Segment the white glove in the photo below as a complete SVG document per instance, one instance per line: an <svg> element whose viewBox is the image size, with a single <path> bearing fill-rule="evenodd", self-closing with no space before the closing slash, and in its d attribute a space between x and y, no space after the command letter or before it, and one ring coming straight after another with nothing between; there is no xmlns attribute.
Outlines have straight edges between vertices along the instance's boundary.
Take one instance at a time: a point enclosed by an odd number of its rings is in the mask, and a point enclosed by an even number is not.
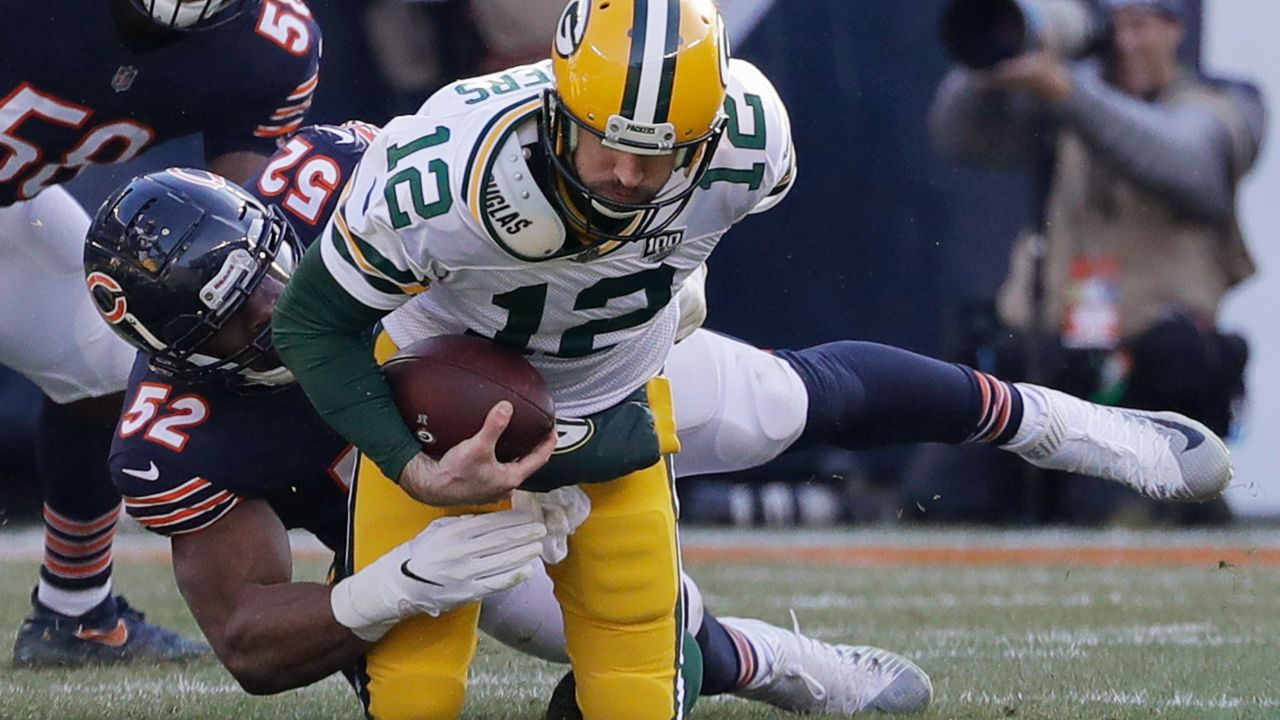
<svg viewBox="0 0 1280 720"><path fill-rule="evenodd" d="M568 555L568 539L586 519L590 512L591 506L589 497L578 486L565 486L547 493L537 493L517 490L512 495L513 510L524 512L543 523L546 528L546 535L542 540L541 557L547 565L555 565Z"/></svg>
<svg viewBox="0 0 1280 720"><path fill-rule="evenodd" d="M331 606L335 619L363 640L376 641L400 619L421 613L434 616L523 582L533 574L547 530L541 521L526 513L509 511L441 518L434 521L413 539L403 543L358 572L336 584L331 592Z"/></svg>

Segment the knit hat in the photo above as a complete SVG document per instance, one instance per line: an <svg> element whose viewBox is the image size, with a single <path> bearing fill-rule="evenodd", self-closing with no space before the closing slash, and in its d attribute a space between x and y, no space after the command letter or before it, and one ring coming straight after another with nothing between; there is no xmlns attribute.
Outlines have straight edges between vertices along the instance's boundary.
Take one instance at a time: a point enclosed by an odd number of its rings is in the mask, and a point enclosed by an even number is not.
<svg viewBox="0 0 1280 720"><path fill-rule="evenodd" d="M1102 4L1105 9L1110 11L1126 7L1144 6L1164 13L1174 19L1185 20L1187 13L1187 3L1183 0L1103 0Z"/></svg>

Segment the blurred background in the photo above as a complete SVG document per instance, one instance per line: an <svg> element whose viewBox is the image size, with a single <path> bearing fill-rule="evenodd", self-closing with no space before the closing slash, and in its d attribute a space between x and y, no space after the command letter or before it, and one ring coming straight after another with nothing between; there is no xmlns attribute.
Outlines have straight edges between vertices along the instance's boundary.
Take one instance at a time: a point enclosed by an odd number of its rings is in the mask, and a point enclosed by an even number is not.
<svg viewBox="0 0 1280 720"><path fill-rule="evenodd" d="M710 263L708 327L768 348L799 347L843 338L874 340L957 361L984 344L982 320L1008 271L1011 247L1036 210L1038 185L1029 169L986 170L942 157L930 141L929 114L938 86L953 64L943 47L938 25L949 0L719 0L730 27L734 55L752 61L770 77L789 107L800 166L799 182L778 210L751 217L729 233ZM309 120L318 123L358 118L378 123L415 109L432 91L451 80L541 58L563 0L308 0L325 34L321 84ZM1005 499L1010 511L992 518L953 512L972 478L949 476L946 462L932 467L939 491L913 494L903 482L919 459L913 447L858 454L821 450L788 457L739 477L702 479L683 488L685 517L710 522L772 525L984 519L1026 524L1053 518L1038 479L1031 478ZM1227 501L1238 520L1280 520L1280 456L1274 440L1280 433L1280 325L1272 317L1280 302L1280 245L1273 237L1280 223L1280 151L1269 141L1240 191L1240 221L1260 271L1229 294L1219 327L1242 334L1250 345L1246 403L1238 409L1230 434L1238 474ZM1261 89L1272 118L1280 116L1280 46L1272 38L1280 23L1280 4L1272 0L1190 0L1185 2L1183 64L1209 74L1247 80ZM0 367L0 508L6 522L33 517L39 503L30 454L38 393L25 381ZM199 145L181 141L158 147L133 164L89 169L70 188L90 210L115 186L135 173L170 165L200 165Z"/></svg>

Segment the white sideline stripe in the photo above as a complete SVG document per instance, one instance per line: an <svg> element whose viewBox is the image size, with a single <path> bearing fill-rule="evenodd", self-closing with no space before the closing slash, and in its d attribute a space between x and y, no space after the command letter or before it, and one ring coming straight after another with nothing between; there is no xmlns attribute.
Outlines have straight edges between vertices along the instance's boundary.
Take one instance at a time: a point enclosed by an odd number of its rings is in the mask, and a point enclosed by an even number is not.
<svg viewBox="0 0 1280 720"><path fill-rule="evenodd" d="M1191 531L1097 531L1050 529L1021 531L957 530L938 531L890 528L763 531L692 527L681 529L682 546L690 547L758 547L774 549L791 546L818 547L900 547L941 546L960 548L969 546L994 547L1151 547L1218 546L1280 548L1280 531L1248 528L1209 532ZM123 517L118 525L113 553L117 559L155 559L160 552L167 556L169 540L144 530L129 517ZM43 530L37 525L16 530L0 529L0 562L39 559L43 554ZM957 576L963 584L986 584L1012 574L1003 568L972 568ZM1011 573L1023 581L1054 583L1064 578L1061 569L1019 568ZM1153 585L1177 591L1184 568L1171 568L1156 577L1143 573L1143 587L1150 591ZM327 552L315 538L302 530L289 533L295 552L305 556ZM758 577L764 584L777 579L774 571L743 566L732 569L737 578ZM1093 578L1113 578L1125 585L1134 575L1127 569L1090 569ZM931 576L937 572L933 569L903 568L900 577ZM814 572L829 576L829 567L796 568L795 573Z"/></svg>

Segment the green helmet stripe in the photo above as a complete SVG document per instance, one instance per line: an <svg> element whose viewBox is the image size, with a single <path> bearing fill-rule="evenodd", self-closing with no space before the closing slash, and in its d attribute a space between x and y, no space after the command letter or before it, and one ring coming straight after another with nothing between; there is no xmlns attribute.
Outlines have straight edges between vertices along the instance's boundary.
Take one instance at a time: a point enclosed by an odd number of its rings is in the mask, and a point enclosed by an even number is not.
<svg viewBox="0 0 1280 720"><path fill-rule="evenodd" d="M666 34L664 46L664 57L654 119L655 124L668 122L679 44L680 14L680 0L667 0L667 19Z"/></svg>
<svg viewBox="0 0 1280 720"><path fill-rule="evenodd" d="M630 119L635 119L644 54L644 50L647 22L648 0L637 0L634 4L634 13L632 25L630 57L620 115Z"/></svg>

